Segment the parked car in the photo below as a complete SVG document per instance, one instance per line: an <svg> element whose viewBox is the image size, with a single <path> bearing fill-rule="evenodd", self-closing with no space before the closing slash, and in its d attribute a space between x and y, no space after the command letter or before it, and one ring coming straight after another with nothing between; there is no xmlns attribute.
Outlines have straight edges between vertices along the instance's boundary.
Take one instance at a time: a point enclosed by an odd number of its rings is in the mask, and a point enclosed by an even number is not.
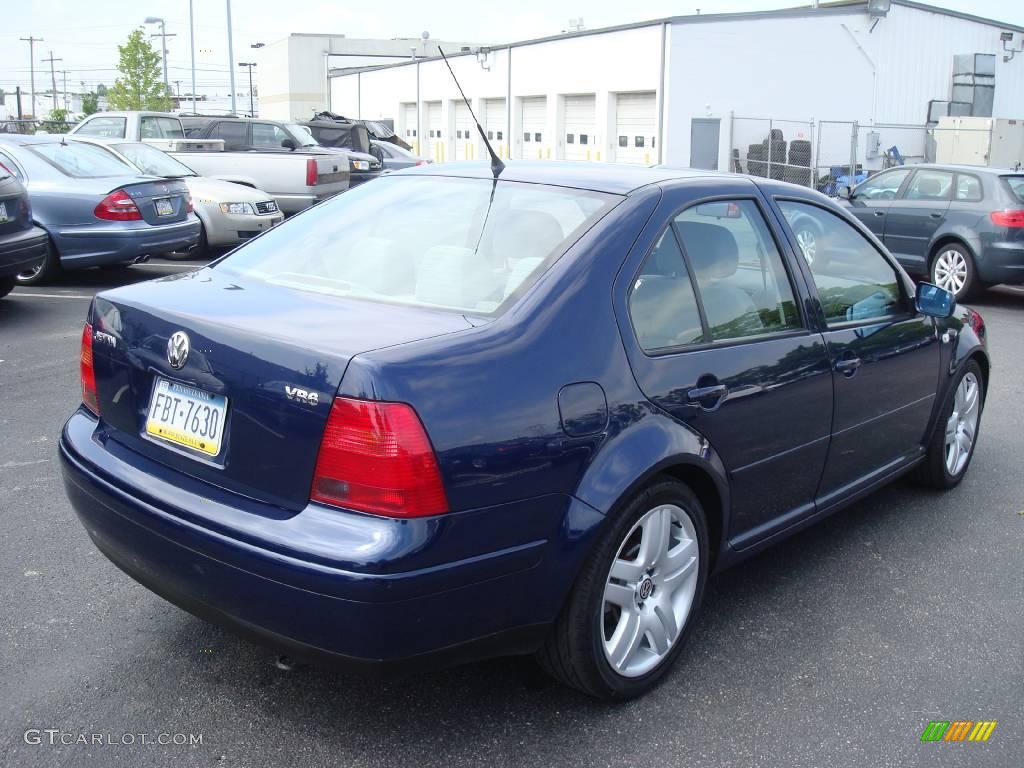
<svg viewBox="0 0 1024 768"><path fill-rule="evenodd" d="M97 294L82 333L83 403L62 430L60 453L68 497L98 549L137 581L186 608L293 654L364 666L449 662L534 650L555 677L596 697L622 698L646 692L669 670L694 622L710 575L780 540L909 471L935 489L959 484L972 458L990 372L983 320L936 285L915 285L875 237L839 206L814 191L766 179L599 164L509 163L496 179L486 165L453 163L398 171L310 210L183 280L150 281ZM824 227L836 270L807 267L784 214L795 207Z"/></svg>
<svg viewBox="0 0 1024 768"><path fill-rule="evenodd" d="M853 188L840 187L841 203L878 236L909 273L926 276L934 283L954 293L958 299L970 299L992 284L1024 284L1024 172L965 166L922 164L893 168L874 175ZM810 246L813 251L816 232L804 229L800 234L811 238Z"/></svg>
<svg viewBox="0 0 1024 768"><path fill-rule="evenodd" d="M411 152L391 143L372 139L371 144L383 154L383 169L390 171L427 164L433 162L417 156Z"/></svg>
<svg viewBox="0 0 1024 768"><path fill-rule="evenodd" d="M185 137L178 117L167 113L159 113L126 111L102 113L87 117L72 129L71 134L147 142L167 151L203 176L232 182L264 191L273 197L281 211L287 214L295 213L347 189L349 185L349 158L326 152L288 152L224 151L224 140ZM171 137L181 130L183 138ZM106 121L97 127L98 120Z"/></svg>
<svg viewBox="0 0 1024 768"><path fill-rule="evenodd" d="M35 222L48 234L47 254L41 264L18 274L18 281L24 284L35 284L51 279L62 269L131 263L166 253L194 249L200 234L200 223L193 213L187 186L181 180L165 180L143 175L134 167L98 147L65 140L57 135L21 136L1 135L0 140L0 159L28 189Z"/></svg>
<svg viewBox="0 0 1024 768"><path fill-rule="evenodd" d="M142 174L168 179L181 179L186 183L192 198L194 211L202 224L197 251L205 254L209 247L218 248L231 247L257 235L282 221L284 217L274 200L266 193L238 184L199 176L192 169L173 157L149 144L112 139L103 139L88 137L70 137L74 141L79 141L102 147L139 169Z"/></svg>
<svg viewBox="0 0 1024 768"><path fill-rule="evenodd" d="M16 286L18 274L37 269L45 257L47 248L47 233L33 224L32 213L27 192L9 168L0 159L0 298L7 295Z"/></svg>
<svg viewBox="0 0 1024 768"><path fill-rule="evenodd" d="M382 169L380 161L369 154L345 148L321 146L314 137L310 129L300 124L258 119L218 116L181 117L187 136L193 139L223 139L225 151L251 152L275 152L288 153L295 152L340 155L349 163L350 188L378 177Z"/></svg>

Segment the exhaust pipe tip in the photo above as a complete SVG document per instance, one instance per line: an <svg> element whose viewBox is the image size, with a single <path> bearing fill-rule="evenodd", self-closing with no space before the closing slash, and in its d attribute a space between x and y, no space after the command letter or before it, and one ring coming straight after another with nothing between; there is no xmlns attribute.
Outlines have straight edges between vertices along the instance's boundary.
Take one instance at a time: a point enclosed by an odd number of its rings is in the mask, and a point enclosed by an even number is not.
<svg viewBox="0 0 1024 768"><path fill-rule="evenodd" d="M146 254L141 256L136 257L132 262L132 264L140 264L148 262L150 259L150 254Z"/></svg>

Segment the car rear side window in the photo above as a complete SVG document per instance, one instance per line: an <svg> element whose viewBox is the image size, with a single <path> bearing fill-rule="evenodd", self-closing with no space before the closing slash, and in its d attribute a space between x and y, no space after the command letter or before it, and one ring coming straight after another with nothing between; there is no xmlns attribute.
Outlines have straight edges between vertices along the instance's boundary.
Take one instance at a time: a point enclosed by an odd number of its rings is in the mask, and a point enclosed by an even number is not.
<svg viewBox="0 0 1024 768"><path fill-rule="evenodd" d="M141 171L122 161L105 149L87 144L75 142L55 143L29 145L29 149L68 176L80 178L94 178L114 176L139 176Z"/></svg>
<svg viewBox="0 0 1024 768"><path fill-rule="evenodd" d="M964 174L958 174L956 178L956 185L955 200L960 201L978 202L982 200L982 189L980 180L976 176Z"/></svg>
<svg viewBox="0 0 1024 768"><path fill-rule="evenodd" d="M675 235L671 229L667 229L644 261L631 287L629 297L629 310L632 323L641 347L647 352L703 342L705 338L699 309L691 280Z"/></svg>
<svg viewBox="0 0 1024 768"><path fill-rule="evenodd" d="M1024 176L1004 176L1003 179L1008 186L1011 192L1020 202L1024 203Z"/></svg>
<svg viewBox="0 0 1024 768"><path fill-rule="evenodd" d="M210 138L223 140L225 143L224 149L228 151L244 147L247 136L247 125L242 122L231 122L225 121L217 124L210 133Z"/></svg>
<svg viewBox="0 0 1024 768"><path fill-rule="evenodd" d="M677 216L674 223L703 304L707 336L713 341L725 341L795 329L801 325L791 284L780 254L757 204L751 200L740 199L697 204Z"/></svg>
<svg viewBox="0 0 1024 768"><path fill-rule="evenodd" d="M944 171L918 170L915 174L909 185L905 194L905 200L930 201L945 201L950 200L953 186L953 173Z"/></svg>
<svg viewBox="0 0 1024 768"><path fill-rule="evenodd" d="M125 138L126 117L96 117L87 121L75 132L82 135L109 138Z"/></svg>
<svg viewBox="0 0 1024 768"><path fill-rule="evenodd" d="M150 116L143 116L140 121L140 137L144 139L180 139L185 137L181 124L177 118Z"/></svg>
<svg viewBox="0 0 1024 768"><path fill-rule="evenodd" d="M297 289L365 300L449 309L476 314L496 314L514 300L620 197L591 191L533 184L464 178L401 176L382 178L349 191L277 227L233 253L217 266L231 273Z"/></svg>
<svg viewBox="0 0 1024 768"><path fill-rule="evenodd" d="M797 231L814 231L815 255L808 260L827 323L831 326L854 322L877 321L904 315L907 311L906 302L900 287L897 272L860 232L838 215L814 205L788 200L780 200L778 204L791 228Z"/></svg>

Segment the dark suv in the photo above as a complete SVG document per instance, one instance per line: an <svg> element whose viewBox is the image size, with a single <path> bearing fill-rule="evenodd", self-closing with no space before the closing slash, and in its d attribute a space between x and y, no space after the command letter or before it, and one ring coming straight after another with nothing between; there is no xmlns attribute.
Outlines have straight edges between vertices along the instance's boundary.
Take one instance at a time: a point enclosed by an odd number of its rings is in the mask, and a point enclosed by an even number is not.
<svg viewBox="0 0 1024 768"><path fill-rule="evenodd" d="M230 116L206 116L196 115L180 117L186 136L190 138L223 140L225 151L288 152L343 154L349 156L350 174L350 188L379 176L382 169L382 162L370 154L339 148L322 146L314 137L308 128L298 124L259 119L242 118Z"/></svg>
<svg viewBox="0 0 1024 768"><path fill-rule="evenodd" d="M958 299L970 298L985 288L999 283L1024 284L1024 172L968 166L921 165L894 168L876 174L855 187L840 189L840 202L880 238L905 269L912 273L929 276L930 281L954 293ZM805 254L811 260L819 250L815 230L797 227Z"/></svg>

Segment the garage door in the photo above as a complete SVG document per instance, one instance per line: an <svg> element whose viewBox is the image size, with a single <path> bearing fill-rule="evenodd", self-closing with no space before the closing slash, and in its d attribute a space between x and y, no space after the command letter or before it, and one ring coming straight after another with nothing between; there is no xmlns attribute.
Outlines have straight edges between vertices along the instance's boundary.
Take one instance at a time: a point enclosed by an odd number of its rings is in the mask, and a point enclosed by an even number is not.
<svg viewBox="0 0 1024 768"><path fill-rule="evenodd" d="M414 152L419 155L419 138L417 134L417 126L416 103L404 103L401 107L402 127L401 134L407 143L414 147Z"/></svg>
<svg viewBox="0 0 1024 768"><path fill-rule="evenodd" d="M550 138L547 134L547 118L546 97L524 97L521 102L522 141L522 159L551 159Z"/></svg>
<svg viewBox="0 0 1024 768"><path fill-rule="evenodd" d="M441 102L428 102L424 103L425 111L425 119L423 128L425 145L425 156L437 162L443 162L445 158L443 145L442 118Z"/></svg>
<svg viewBox="0 0 1024 768"><path fill-rule="evenodd" d="M595 95L565 96L564 157L568 160L600 160L600 155L596 134L595 107Z"/></svg>
<svg viewBox="0 0 1024 768"><path fill-rule="evenodd" d="M495 151L500 157L508 158L507 149L505 98L486 99L484 103L484 122L483 127Z"/></svg>
<svg viewBox="0 0 1024 768"><path fill-rule="evenodd" d="M452 159L459 160L474 160L476 139L478 138L469 109L463 101L451 102L454 114L454 130L455 152Z"/></svg>
<svg viewBox="0 0 1024 768"><path fill-rule="evenodd" d="M616 98L616 137L613 143L616 162L649 165L655 162L657 157L655 146L657 130L657 113L655 92L618 94Z"/></svg>

